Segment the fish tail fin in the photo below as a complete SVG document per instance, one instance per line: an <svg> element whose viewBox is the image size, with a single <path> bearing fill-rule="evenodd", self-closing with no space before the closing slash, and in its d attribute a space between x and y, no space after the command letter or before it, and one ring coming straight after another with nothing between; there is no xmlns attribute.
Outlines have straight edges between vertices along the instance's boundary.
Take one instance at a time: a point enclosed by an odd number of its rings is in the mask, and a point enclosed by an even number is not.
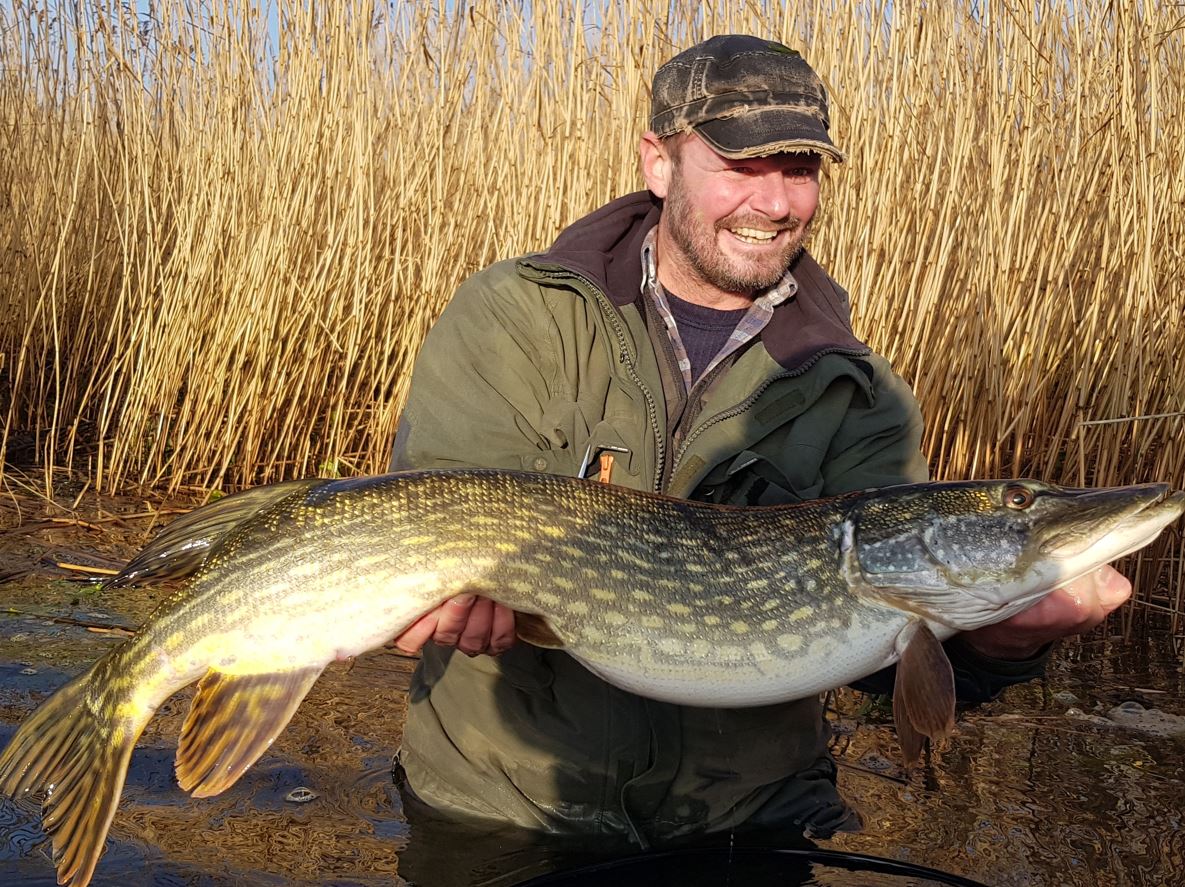
<svg viewBox="0 0 1185 887"><path fill-rule="evenodd" d="M0 756L0 792L17 800L30 792L45 792L41 821L51 840L59 884L83 887L91 880L119 799L134 745L151 715L132 719L121 714L115 701L96 692L92 669L59 689L23 723Z"/></svg>

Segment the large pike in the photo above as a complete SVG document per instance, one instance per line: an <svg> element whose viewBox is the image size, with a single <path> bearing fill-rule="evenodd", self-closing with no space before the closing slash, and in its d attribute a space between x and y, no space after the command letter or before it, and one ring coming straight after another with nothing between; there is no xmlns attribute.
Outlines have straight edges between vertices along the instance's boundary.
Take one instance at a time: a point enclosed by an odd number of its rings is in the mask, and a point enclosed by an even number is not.
<svg viewBox="0 0 1185 887"><path fill-rule="evenodd" d="M198 687L180 737L175 771L181 787L199 798L224 792L269 747L327 664L382 645L451 595L476 591L520 611L520 633L533 643L563 648L607 681L648 697L691 705L743 707L799 698L845 684L898 661L895 712L906 758L917 758L924 736L944 736L953 723L953 679L937 639L1005 619L1068 581L1147 544L1185 509L1185 495L1160 484L1078 491L1026 481L948 483L897 487L785 507L737 508L700 504L575 479L492 470L413 472L343 481L309 480L258 488L204 507L175 523L134 559L113 584L189 576L188 582L160 606L141 631L59 690L27 719L0 757L0 791L15 797L43 790L43 817L62 884L86 885L100 856L135 743L156 709L174 692L196 681Z"/></svg>

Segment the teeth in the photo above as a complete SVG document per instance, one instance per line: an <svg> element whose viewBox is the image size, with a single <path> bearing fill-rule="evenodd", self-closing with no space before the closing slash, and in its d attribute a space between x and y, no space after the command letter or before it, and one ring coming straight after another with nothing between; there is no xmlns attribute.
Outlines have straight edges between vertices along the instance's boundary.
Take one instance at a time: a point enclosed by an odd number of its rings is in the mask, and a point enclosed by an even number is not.
<svg viewBox="0 0 1185 887"><path fill-rule="evenodd" d="M736 228L730 230L733 235L745 242L754 243L767 243L776 237L777 232L750 228Z"/></svg>

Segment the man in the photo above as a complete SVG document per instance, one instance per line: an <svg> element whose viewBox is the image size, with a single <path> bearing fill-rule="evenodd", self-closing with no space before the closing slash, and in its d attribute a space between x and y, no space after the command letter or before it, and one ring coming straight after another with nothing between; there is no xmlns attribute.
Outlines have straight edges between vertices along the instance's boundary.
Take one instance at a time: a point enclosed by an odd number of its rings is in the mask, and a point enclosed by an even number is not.
<svg viewBox="0 0 1185 887"><path fill-rule="evenodd" d="M918 404L904 383L850 329L847 296L802 247L818 205L820 164L843 159L830 137L826 96L819 79L797 52L751 36L714 37L663 64L654 80L651 129L640 140L641 165L648 191L618 199L567 228L547 252L493 265L466 281L425 341L396 443L394 468L483 466L584 475L600 453L613 453L612 483L735 505L787 502L926 478ZM514 642L514 613L489 601L467 597L448 602L400 636L400 647L425 650L413 686L401 761L414 794L439 810L551 832L625 836L643 846L726 830L767 828L824 835L853 824L853 815L837 795L820 699L738 710L681 707L638 698L603 682L563 653ZM1130 594L1128 582L1108 569L1004 623L947 642L962 697L975 702L1040 672L1049 641L1093 626Z"/></svg>

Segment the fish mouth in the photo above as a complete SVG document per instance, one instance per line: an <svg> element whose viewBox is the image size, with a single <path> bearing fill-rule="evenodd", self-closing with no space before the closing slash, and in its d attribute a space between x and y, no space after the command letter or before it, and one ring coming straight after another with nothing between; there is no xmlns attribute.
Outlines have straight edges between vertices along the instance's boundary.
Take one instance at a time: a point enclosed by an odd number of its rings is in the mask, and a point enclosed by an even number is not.
<svg viewBox="0 0 1185 887"><path fill-rule="evenodd" d="M1185 512L1185 491L1174 491L1166 484L1159 483L1093 491L1074 491L1075 518L1069 528L1052 532L1041 544L1041 553L1060 560L1074 560L1087 557L1101 564L1127 555L1151 543L1166 526Z"/></svg>

